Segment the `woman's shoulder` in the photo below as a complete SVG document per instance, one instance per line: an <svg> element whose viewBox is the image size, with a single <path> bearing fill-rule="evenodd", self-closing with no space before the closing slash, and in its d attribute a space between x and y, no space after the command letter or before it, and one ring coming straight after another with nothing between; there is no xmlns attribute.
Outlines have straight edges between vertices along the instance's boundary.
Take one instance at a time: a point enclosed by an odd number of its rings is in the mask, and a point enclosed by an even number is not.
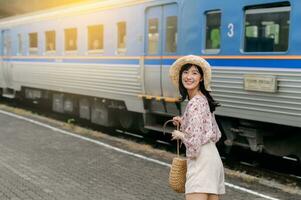
<svg viewBox="0 0 301 200"><path fill-rule="evenodd" d="M195 105L202 105L208 103L207 98L205 96L201 95L197 95L193 97L189 102L190 104Z"/></svg>
<svg viewBox="0 0 301 200"><path fill-rule="evenodd" d="M203 107L209 106L208 105L208 104L207 100L205 96L197 95L199 96L195 96L188 102L187 106L187 110L191 111L193 110L197 110L201 109L202 111Z"/></svg>

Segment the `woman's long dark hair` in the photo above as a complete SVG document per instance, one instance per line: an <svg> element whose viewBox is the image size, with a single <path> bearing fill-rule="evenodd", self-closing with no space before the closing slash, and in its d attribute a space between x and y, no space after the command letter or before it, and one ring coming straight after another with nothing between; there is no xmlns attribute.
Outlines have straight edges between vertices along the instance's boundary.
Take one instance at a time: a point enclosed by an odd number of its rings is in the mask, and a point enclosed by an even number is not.
<svg viewBox="0 0 301 200"><path fill-rule="evenodd" d="M184 86L182 82L182 75L184 71L189 70L192 66L196 66L196 67L201 75L201 77L204 77L204 74L200 66L188 63L188 64L183 65L180 71L179 76L179 89L182 99L181 97L181 101L183 101L187 98L189 99L188 93L186 88ZM204 94L207 99L209 106L211 114L212 113L214 112L217 106L220 106L220 104L215 101L210 94L205 88L204 84L204 80L200 82L199 86L199 90Z"/></svg>

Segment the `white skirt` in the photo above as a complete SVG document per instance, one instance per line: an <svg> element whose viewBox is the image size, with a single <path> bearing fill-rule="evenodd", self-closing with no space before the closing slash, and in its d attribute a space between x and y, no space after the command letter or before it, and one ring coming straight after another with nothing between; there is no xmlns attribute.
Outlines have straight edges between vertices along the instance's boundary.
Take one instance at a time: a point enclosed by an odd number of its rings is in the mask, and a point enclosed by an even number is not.
<svg viewBox="0 0 301 200"><path fill-rule="evenodd" d="M221 194L225 194L224 175L224 170L222 162L220 156L214 142L210 142L201 146L200 152L196 159L187 159L187 169L185 189L185 194L194 193L200 193Z"/></svg>

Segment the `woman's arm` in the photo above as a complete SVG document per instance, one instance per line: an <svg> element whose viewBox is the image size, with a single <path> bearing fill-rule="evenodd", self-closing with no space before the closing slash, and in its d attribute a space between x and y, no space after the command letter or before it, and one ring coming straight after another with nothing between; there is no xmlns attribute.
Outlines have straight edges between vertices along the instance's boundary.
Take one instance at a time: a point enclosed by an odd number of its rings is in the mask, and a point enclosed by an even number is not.
<svg viewBox="0 0 301 200"><path fill-rule="evenodd" d="M182 122L186 125L183 128L182 132L184 132L184 136L183 140L182 140L185 145L187 149L187 157L192 158L196 157L199 153L200 149L201 146L209 141L212 134L212 117L211 113L209 109L209 106L207 101L194 101L187 111L187 114L184 119L186 121Z"/></svg>

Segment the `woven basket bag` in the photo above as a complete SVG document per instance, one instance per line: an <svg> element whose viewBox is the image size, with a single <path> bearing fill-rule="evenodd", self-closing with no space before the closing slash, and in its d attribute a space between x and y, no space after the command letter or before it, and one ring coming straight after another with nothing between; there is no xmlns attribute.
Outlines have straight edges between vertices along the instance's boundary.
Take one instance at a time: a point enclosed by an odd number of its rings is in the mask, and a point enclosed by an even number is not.
<svg viewBox="0 0 301 200"><path fill-rule="evenodd" d="M179 140L177 138L177 157L173 158L169 174L169 184L171 188L175 191L179 193L184 193L185 191L186 174L187 170L187 162L185 158L181 158L179 154L180 144ZM165 134L165 126L168 124L166 123L172 122L172 120L169 120L164 124L163 129ZM179 126L177 126L177 130L179 130Z"/></svg>

